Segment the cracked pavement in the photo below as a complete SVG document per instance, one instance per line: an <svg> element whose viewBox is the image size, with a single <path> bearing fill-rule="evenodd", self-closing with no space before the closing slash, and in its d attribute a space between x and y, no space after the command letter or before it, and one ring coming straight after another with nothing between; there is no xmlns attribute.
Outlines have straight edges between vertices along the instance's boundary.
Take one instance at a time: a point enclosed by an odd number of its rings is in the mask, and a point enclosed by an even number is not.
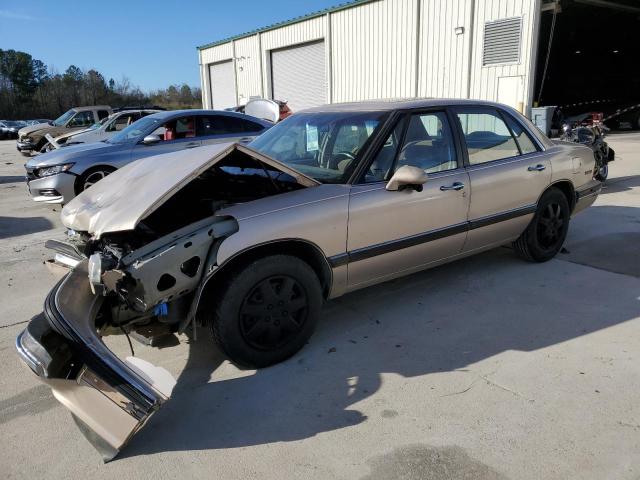
<svg viewBox="0 0 640 480"><path fill-rule="evenodd" d="M640 156L640 133L623 133L607 137L619 157L610 167L611 178L595 205L572 220L565 253L544 265L520 262L507 247L355 293L329 303L317 332L301 352L283 364L259 371L236 369L211 347L204 332L194 344L181 337L178 345L155 349L134 342L135 354L170 370L179 380L172 399L155 415L115 461L105 464L76 428L69 414L15 355L13 342L25 322L41 310L44 297L56 280L45 268L44 240L63 235L58 207L36 205L28 198L22 178L24 158L15 151L15 141L0 141L0 328L0 436L4 442L0 463L3 478L133 478L194 477L236 479L392 479L458 478L491 479L636 479L640 477ZM129 354L125 338L106 339L119 355Z"/></svg>

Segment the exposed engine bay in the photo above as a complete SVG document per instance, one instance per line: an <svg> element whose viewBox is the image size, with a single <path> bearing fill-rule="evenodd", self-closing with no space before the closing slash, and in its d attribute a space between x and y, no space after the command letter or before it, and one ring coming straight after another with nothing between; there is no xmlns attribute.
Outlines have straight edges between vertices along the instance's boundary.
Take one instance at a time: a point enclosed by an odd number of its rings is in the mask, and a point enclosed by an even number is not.
<svg viewBox="0 0 640 480"><path fill-rule="evenodd" d="M293 176L253 157L242 151L235 149L224 158L199 174L175 193L149 215L138 222L133 230L106 233L96 240L86 232L73 232L70 238L73 247L53 241L49 246L61 254L73 250L88 260L88 274L92 289L105 297L97 324L101 335L117 334L156 322L162 324L167 332L183 331L195 317L195 309L204 278L213 273L216 267L216 253L222 241L239 230L235 218L218 213L226 207L304 188Z"/></svg>

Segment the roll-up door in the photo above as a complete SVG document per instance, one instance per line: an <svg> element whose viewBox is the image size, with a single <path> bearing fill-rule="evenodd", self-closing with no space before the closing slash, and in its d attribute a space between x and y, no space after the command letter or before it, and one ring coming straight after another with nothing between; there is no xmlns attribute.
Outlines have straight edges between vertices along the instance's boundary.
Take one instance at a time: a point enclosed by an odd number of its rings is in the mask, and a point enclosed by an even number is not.
<svg viewBox="0 0 640 480"><path fill-rule="evenodd" d="M310 107L327 103L327 88L325 64L325 49L324 41L300 45L271 51L272 89L273 99L287 101L290 108L295 112Z"/></svg>
<svg viewBox="0 0 640 480"><path fill-rule="evenodd" d="M222 62L216 63L209 65L211 91L212 109L223 109L236 106L237 102L236 97L234 72L233 61L230 60Z"/></svg>

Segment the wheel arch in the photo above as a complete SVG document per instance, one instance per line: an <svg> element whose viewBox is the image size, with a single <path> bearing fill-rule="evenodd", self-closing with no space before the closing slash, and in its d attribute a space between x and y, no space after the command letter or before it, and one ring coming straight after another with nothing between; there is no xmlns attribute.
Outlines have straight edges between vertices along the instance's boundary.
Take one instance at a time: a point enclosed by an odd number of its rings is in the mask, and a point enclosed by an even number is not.
<svg viewBox="0 0 640 480"><path fill-rule="evenodd" d="M101 164L97 165L93 165L80 173L76 174L76 178L74 184L74 189L77 195L80 193L80 183L84 177L93 172L103 169L108 169L112 173L118 169L118 168L108 164Z"/></svg>
<svg viewBox="0 0 640 480"><path fill-rule="evenodd" d="M212 275L205 279L196 308L196 318L201 318L201 310L207 303L207 299L212 298L213 294L231 272L236 271L255 260L269 255L282 254L294 256L304 261L314 270L320 282L325 300L327 299L331 290L333 278L333 273L327 258L319 247L309 240L295 239L281 239L267 242L249 247L235 254L220 265Z"/></svg>
<svg viewBox="0 0 640 480"><path fill-rule="evenodd" d="M542 193L538 199L538 203L543 194L551 188L556 188L562 192L565 196L568 202L571 213L574 209L576 204L576 196L575 189L572 182L566 179L561 179L563 180L558 180L550 184Z"/></svg>

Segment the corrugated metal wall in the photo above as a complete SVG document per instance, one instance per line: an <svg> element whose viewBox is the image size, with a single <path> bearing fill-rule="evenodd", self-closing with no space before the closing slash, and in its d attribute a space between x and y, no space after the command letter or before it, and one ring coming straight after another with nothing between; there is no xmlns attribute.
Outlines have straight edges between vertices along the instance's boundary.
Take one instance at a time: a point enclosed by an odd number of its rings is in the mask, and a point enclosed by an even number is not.
<svg viewBox="0 0 640 480"><path fill-rule="evenodd" d="M338 102L381 98L410 97L415 96L416 56L417 0L389 0L372 2L355 8L347 9L331 14L331 33L333 101Z"/></svg>
<svg viewBox="0 0 640 480"><path fill-rule="evenodd" d="M533 56L536 47L533 43L536 16L537 0L476 0L475 19L475 30L473 40L474 45L471 68L471 86L470 97L474 98L498 101L499 97L498 86L500 77L523 77L522 91L518 93L519 101L526 105L528 101L529 89L533 87L534 79L530 78L531 62L536 60ZM509 65L495 65L483 66L482 48L484 35L484 23L489 21L519 16L523 17L522 41L520 62Z"/></svg>
<svg viewBox="0 0 640 480"><path fill-rule="evenodd" d="M418 97L437 97L444 98L449 97L466 98L468 88L468 74L471 21L473 0L421 0L420 10L421 20L420 24ZM461 34L455 34L457 26L464 29Z"/></svg>
<svg viewBox="0 0 640 480"><path fill-rule="evenodd" d="M253 95L270 97L271 91L270 50L322 39L326 40L327 102L337 102L384 98L413 97L451 97L493 100L508 99L516 107L528 104L530 87L533 83L531 64L535 59L535 27L540 0L376 0L279 27L212 47L200 50L200 63L205 66L214 62L235 58L238 101L242 105ZM520 62L509 65L482 65L485 22L509 17L523 17L523 24ZM497 88L501 77L518 77L516 82L501 81L503 85L512 85L515 90L501 97ZM208 71L206 67L201 69L205 105L210 107Z"/></svg>

